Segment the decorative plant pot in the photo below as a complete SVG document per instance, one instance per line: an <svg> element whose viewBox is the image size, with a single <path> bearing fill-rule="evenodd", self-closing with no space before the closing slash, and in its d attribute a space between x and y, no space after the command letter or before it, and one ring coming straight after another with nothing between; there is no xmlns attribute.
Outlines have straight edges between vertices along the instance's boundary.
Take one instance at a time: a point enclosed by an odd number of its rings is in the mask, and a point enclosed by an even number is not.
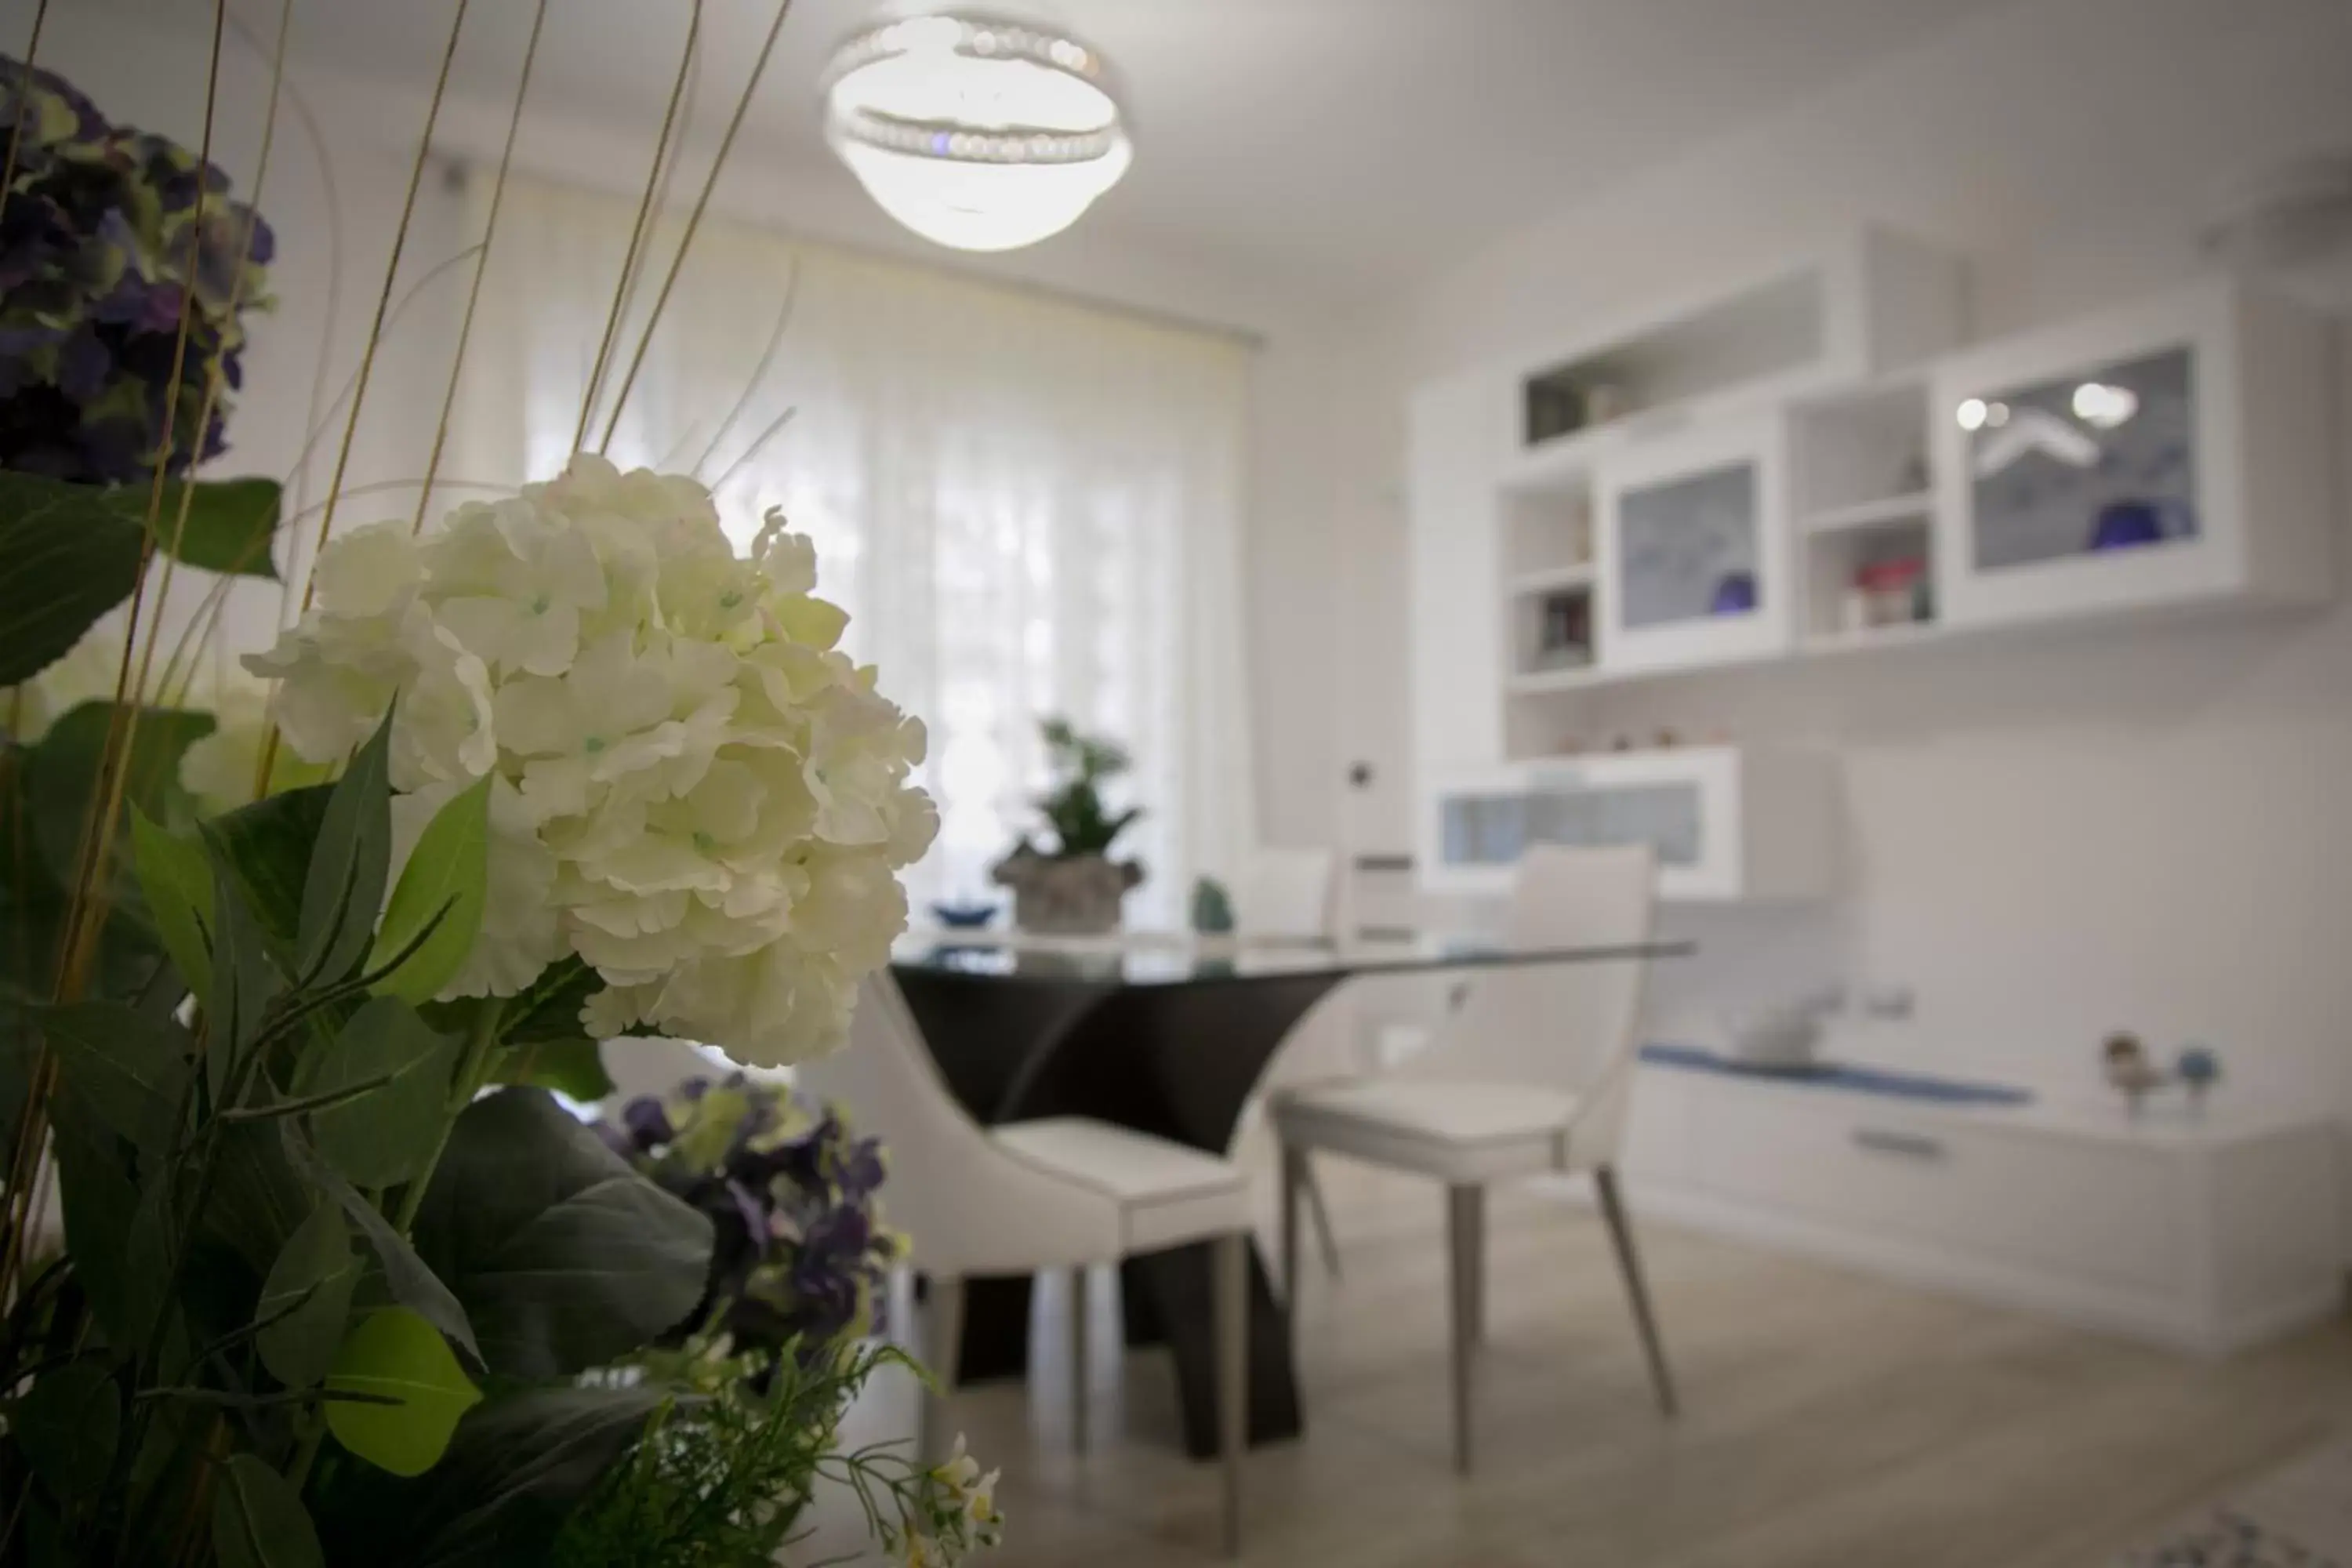
<svg viewBox="0 0 2352 1568"><path fill-rule="evenodd" d="M1115 862L1100 856L1050 858L1022 848L992 868L992 880L1013 890L1015 923L1023 931L1044 934L1080 935L1109 932L1120 928L1123 894L1143 879L1143 867L1135 861Z"/></svg>

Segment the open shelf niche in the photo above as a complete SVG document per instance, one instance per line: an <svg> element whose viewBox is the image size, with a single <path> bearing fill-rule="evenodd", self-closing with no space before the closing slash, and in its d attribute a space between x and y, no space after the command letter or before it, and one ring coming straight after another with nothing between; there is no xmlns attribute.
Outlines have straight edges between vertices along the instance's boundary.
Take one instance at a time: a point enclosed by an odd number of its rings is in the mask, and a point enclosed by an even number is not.
<svg viewBox="0 0 2352 1568"><path fill-rule="evenodd" d="M1513 674L1529 679L1590 669L1594 664L1595 574L1590 487L1566 482L1548 489L1504 493L1501 515L1505 531L1503 591Z"/></svg>
<svg viewBox="0 0 2352 1568"><path fill-rule="evenodd" d="M1934 499L1929 460L1928 390L1923 375L1880 380L1831 395L1798 400L1791 405L1792 483L1801 599L1800 646L1826 651L1916 638L1936 627Z"/></svg>

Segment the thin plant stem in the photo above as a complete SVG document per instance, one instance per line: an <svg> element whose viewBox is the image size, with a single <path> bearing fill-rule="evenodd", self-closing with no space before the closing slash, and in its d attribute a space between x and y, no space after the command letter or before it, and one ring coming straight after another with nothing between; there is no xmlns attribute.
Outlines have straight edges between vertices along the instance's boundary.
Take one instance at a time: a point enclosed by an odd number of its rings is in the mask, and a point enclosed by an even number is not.
<svg viewBox="0 0 2352 1568"><path fill-rule="evenodd" d="M583 449L608 363L618 339L624 312L632 291L632 281L641 244L648 243L647 228L658 189L664 184L663 164L681 101L697 58L703 8L702 0L692 0L687 39L658 133L646 183L625 251L613 301L583 393L572 447L575 451Z"/></svg>
<svg viewBox="0 0 2352 1568"><path fill-rule="evenodd" d="M405 1190L394 1225L404 1239L409 1235L456 1121L486 1082L499 1042L499 1029L505 1005L503 998L486 998L478 1001L453 1078L451 1095L434 1149Z"/></svg>
<svg viewBox="0 0 2352 1568"><path fill-rule="evenodd" d="M275 134L279 85L283 79L293 0L283 0L271 66L272 80L239 253L239 263L226 302L226 316L233 322L242 304L251 269L251 256ZM157 615L150 626L136 688L142 700L149 689L155 649L162 637L178 558L196 493L194 477L195 458L192 457L187 481L183 483L169 551L166 554L157 595ZM226 380L226 346L208 364L193 451L199 454ZM190 627L199 623L192 616Z"/></svg>
<svg viewBox="0 0 2352 1568"><path fill-rule="evenodd" d="M343 483L377 350L383 338L400 262L413 217L469 0L458 0L423 126L373 324L362 355L312 556L314 563L331 532L336 501ZM301 605L307 612L316 585L314 573L306 581ZM274 748L274 730L265 749Z"/></svg>
<svg viewBox="0 0 2352 1568"><path fill-rule="evenodd" d="M547 0L538 0L520 69L512 110L489 203L477 268L468 294L453 356L449 379L412 523L412 536L421 531L446 444L462 374L466 353L492 253L495 234L528 89L547 10Z"/></svg>
<svg viewBox="0 0 2352 1568"><path fill-rule="evenodd" d="M51 993L53 1001L69 1001L79 994L95 931L105 924L106 900L102 880L136 733L123 703L137 639L173 434L195 290L189 287L182 295L163 416L116 686L106 745L100 755L92 810L86 816ZM55 1085L56 1061L44 1036L30 1073L27 1097L10 1156L6 1198L7 1235L0 1254L0 1300L12 1298L33 1213L32 1169L46 1141L46 1102ZM215 0L198 169L209 168L219 88L219 64L226 0ZM209 182L199 177L192 215L187 274L195 274Z"/></svg>
<svg viewBox="0 0 2352 1568"><path fill-rule="evenodd" d="M800 278L800 252L792 252L782 302L761 354L747 384L689 472L698 479L703 468L716 458L719 450L763 384L794 313Z"/></svg>
<svg viewBox="0 0 2352 1568"><path fill-rule="evenodd" d="M775 15L728 124L642 331L628 370L614 398L599 447L600 454L607 449L698 229L761 80L792 5L792 0L779 0Z"/></svg>
<svg viewBox="0 0 2352 1568"><path fill-rule="evenodd" d="M788 408L761 430L709 488L714 494L723 489L740 470L754 459L769 442L796 416L797 408Z"/></svg>
<svg viewBox="0 0 2352 1568"><path fill-rule="evenodd" d="M339 189L334 177L333 161L315 112L296 82L283 81L284 99L292 109L319 168L326 208L327 279L318 350L314 356L311 385L306 407L304 428L309 434L300 459L284 481L299 510L303 507L309 482L309 459L312 447L331 414L321 415L333 358L334 325L339 317L343 276L342 257L344 233ZM281 579L278 621L282 626L289 618L295 562L289 560L287 574ZM251 28L232 12L228 19L232 31L259 58L267 53Z"/></svg>

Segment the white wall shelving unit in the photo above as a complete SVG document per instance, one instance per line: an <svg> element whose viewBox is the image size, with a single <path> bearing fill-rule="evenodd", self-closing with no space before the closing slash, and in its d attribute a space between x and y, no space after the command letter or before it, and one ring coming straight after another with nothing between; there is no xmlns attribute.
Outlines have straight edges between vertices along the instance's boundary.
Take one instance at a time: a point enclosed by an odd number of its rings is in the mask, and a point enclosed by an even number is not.
<svg viewBox="0 0 2352 1568"><path fill-rule="evenodd" d="M2196 608L2253 610L2332 597L2331 321L2226 279L1990 343L1958 348L1958 275L1953 264L1891 237L1871 234L1519 367L1491 367L1423 389L1412 413L1414 715L1424 798L1432 773L1538 755L1573 726L1561 705L1595 688L1716 665L1914 648L2019 627ZM1752 474L1757 612L1643 618L1628 584L1627 498L1729 466ZM1612 418L1553 434L1538 405L1591 395Z"/></svg>

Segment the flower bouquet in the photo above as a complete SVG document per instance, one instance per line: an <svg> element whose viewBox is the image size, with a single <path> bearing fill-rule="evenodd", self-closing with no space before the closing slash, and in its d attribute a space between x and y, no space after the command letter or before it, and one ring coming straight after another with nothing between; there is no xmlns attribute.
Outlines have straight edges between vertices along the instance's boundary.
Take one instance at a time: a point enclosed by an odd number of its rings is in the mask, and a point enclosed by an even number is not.
<svg viewBox="0 0 2352 1568"><path fill-rule="evenodd" d="M58 77L16 65L0 75L14 128L0 202L0 1560L41 1564L756 1564L789 1547L820 1478L839 1481L887 1544L929 1563L995 1539L990 1482L961 1455L942 1467L837 1446L844 1407L888 1352L864 1341L893 1245L873 1218L877 1152L748 1081L712 1086L658 1130L640 1112L625 1156L560 1100L607 1094L599 1045L644 1032L708 1042L751 1064L782 1065L841 1045L860 977L883 963L907 913L897 874L929 847L937 816L909 778L925 734L837 645L846 617L817 595L814 550L772 513L747 554L732 548L703 485L576 455L559 476L499 499L329 535L341 481L330 492L299 618L246 666L273 685L248 738L186 705L188 648L158 665L159 603L175 565L268 573L278 486L205 487L184 477L212 449L269 239L202 153L113 130ZM111 678L69 706L57 699L94 647L58 660L122 605Z"/></svg>

